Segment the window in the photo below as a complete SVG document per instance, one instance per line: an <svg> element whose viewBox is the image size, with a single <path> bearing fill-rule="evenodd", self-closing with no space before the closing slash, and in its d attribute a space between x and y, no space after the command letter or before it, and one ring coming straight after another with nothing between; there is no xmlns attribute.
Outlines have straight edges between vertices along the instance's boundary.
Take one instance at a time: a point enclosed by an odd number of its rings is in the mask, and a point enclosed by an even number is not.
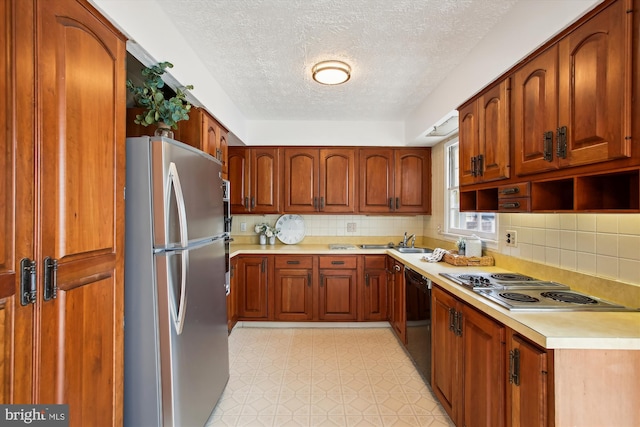
<svg viewBox="0 0 640 427"><path fill-rule="evenodd" d="M459 195L459 157L458 140L455 139L445 144L445 172L446 176L445 203L445 220L446 224L445 231L447 234L464 236L476 235L484 240L497 240L497 216L495 213L481 212L460 212Z"/></svg>

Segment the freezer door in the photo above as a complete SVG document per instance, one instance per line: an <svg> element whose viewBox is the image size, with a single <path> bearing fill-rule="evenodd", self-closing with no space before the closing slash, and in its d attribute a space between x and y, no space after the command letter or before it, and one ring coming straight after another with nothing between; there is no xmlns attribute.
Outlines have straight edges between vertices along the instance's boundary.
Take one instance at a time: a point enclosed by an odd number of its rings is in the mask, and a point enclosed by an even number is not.
<svg viewBox="0 0 640 427"><path fill-rule="evenodd" d="M154 248L159 249L186 247L184 241L193 244L210 237L222 235L224 231L223 190L223 181L221 177L221 164L211 156L184 144L171 140L153 137L150 141L151 161L151 186L153 205L154 239Z"/></svg>
<svg viewBox="0 0 640 427"><path fill-rule="evenodd" d="M155 255L158 281L158 298L162 396L164 427L193 426L204 426L229 379L228 334L226 320L226 300L224 278L225 263L224 240L218 239L206 244L183 251L171 251Z"/></svg>

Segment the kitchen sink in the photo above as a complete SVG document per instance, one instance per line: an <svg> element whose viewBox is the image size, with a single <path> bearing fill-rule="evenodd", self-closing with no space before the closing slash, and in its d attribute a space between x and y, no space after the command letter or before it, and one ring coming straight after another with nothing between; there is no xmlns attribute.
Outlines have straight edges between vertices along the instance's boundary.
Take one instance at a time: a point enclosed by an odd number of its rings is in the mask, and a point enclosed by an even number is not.
<svg viewBox="0 0 640 427"><path fill-rule="evenodd" d="M413 247L394 247L395 250L402 253L433 253L432 249L427 248Z"/></svg>
<svg viewBox="0 0 640 427"><path fill-rule="evenodd" d="M387 243L389 244L364 244L360 245L360 248L365 249L386 249L393 248L395 244L391 243Z"/></svg>

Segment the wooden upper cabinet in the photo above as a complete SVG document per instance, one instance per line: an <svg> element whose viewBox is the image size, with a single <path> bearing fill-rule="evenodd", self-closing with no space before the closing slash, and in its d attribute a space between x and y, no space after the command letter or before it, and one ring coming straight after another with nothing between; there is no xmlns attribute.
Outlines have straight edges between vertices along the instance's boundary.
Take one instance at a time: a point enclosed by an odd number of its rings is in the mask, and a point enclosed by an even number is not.
<svg viewBox="0 0 640 427"><path fill-rule="evenodd" d="M228 164L226 145L226 140L228 132L218 121L205 110L194 106L189 113L189 120L178 122L179 131L175 139L199 149L209 154L219 160L222 164L223 177L227 177L227 162Z"/></svg>
<svg viewBox="0 0 640 427"><path fill-rule="evenodd" d="M430 149L395 149L395 169L394 173L395 189L394 193L395 199L394 213L409 213L426 214L431 212L431 153Z"/></svg>
<svg viewBox="0 0 640 427"><path fill-rule="evenodd" d="M478 101L473 101L459 109L459 175L460 185L472 184L476 182L476 178L477 170L476 163L479 150L479 135L478 112Z"/></svg>
<svg viewBox="0 0 640 427"><path fill-rule="evenodd" d="M386 149L362 148L359 152L359 166L361 179L359 185L359 211L369 213L389 213L393 211L394 185L394 162L393 149Z"/></svg>
<svg viewBox="0 0 640 427"><path fill-rule="evenodd" d="M561 166L573 166L598 162L631 156L631 113L632 35L632 0L618 0L562 39L559 44L559 127L567 126L566 143L566 157L560 156L559 162Z"/></svg>
<svg viewBox="0 0 640 427"><path fill-rule="evenodd" d="M355 202L355 192L356 166L354 149L348 148L320 148L284 148L284 211L302 213L352 213L356 211Z"/></svg>
<svg viewBox="0 0 640 427"><path fill-rule="evenodd" d="M280 209L280 154L278 148L268 147L247 148L243 147L229 147L228 162L229 166L228 173L231 189L231 209L233 214L252 213L278 213Z"/></svg>
<svg viewBox="0 0 640 427"><path fill-rule="evenodd" d="M529 61L515 71L513 88L515 127L515 171L518 176L554 170L559 168L591 164L631 156L632 14L626 12L633 9L631 0L617 0L569 33L552 46Z"/></svg>
<svg viewBox="0 0 640 427"><path fill-rule="evenodd" d="M464 185L504 179L509 177L510 133L510 99L509 95L510 85L510 80L506 79L486 91L472 102L461 108L459 114L460 185Z"/></svg>
<svg viewBox="0 0 640 427"><path fill-rule="evenodd" d="M557 46L554 45L528 62L524 66L517 70L513 77L514 118L515 162L515 173L521 175L549 170L557 168L557 164L552 162L557 121Z"/></svg>
<svg viewBox="0 0 640 427"><path fill-rule="evenodd" d="M302 148L285 148L283 151L284 173L284 212L313 213L318 211L319 203L318 191L319 183L319 154L318 149Z"/></svg>
<svg viewBox="0 0 640 427"><path fill-rule="evenodd" d="M387 149L361 148L359 154L360 177L359 190L359 211L363 213L405 213L426 214L430 213L431 205L431 162L430 149Z"/></svg>

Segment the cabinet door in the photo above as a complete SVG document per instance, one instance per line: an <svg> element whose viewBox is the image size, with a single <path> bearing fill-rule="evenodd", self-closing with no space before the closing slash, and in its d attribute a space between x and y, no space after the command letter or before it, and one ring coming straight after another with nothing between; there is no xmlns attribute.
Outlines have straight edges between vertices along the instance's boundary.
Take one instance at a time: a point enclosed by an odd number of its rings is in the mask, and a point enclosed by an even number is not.
<svg viewBox="0 0 640 427"><path fill-rule="evenodd" d="M319 160L319 211L327 213L354 213L356 209L355 191L357 187L355 183L356 176L355 167L355 151L352 149L321 149Z"/></svg>
<svg viewBox="0 0 640 427"><path fill-rule="evenodd" d="M463 425L485 427L501 427L505 425L505 368L504 327L488 317L473 309L463 305L462 312L462 358L463 362L461 375L463 379Z"/></svg>
<svg viewBox="0 0 640 427"><path fill-rule="evenodd" d="M334 270L320 270L319 292L318 299L319 309L318 314L320 320L353 321L357 319L356 299L357 297L357 270L345 269L336 269Z"/></svg>
<svg viewBox="0 0 640 427"><path fill-rule="evenodd" d="M432 346L432 389L440 402L453 421L458 425L458 409L460 405L459 398L462 388L462 379L458 370L459 350L459 341L454 332L454 315L457 305L455 298L434 286L432 290L432 342L436 344Z"/></svg>
<svg viewBox="0 0 640 427"><path fill-rule="evenodd" d="M2 0L0 6L0 55L0 89L5 96L0 102L0 119L3 124L0 140L0 228L1 239L0 244L0 403L29 403L33 401L34 373L34 347L33 334L36 308L34 304L21 305L20 280L20 262L22 258L36 259L36 249L34 244L35 226L34 168L35 160L35 131L34 127L35 113L33 109L35 72L34 61L33 2ZM31 29L25 32L18 32L20 37L14 37L18 28Z"/></svg>
<svg viewBox="0 0 640 427"><path fill-rule="evenodd" d="M313 320L313 314L314 272L317 271L317 257L311 256L291 256L285 255L275 257L275 271L274 276L275 280L274 284L275 292L275 320Z"/></svg>
<svg viewBox="0 0 640 427"><path fill-rule="evenodd" d="M409 213L426 214L430 213L431 205L431 151L428 149L401 149L395 150L395 164L394 168L395 174L394 185L395 189L394 194L394 212L399 213Z"/></svg>
<svg viewBox="0 0 640 427"><path fill-rule="evenodd" d="M514 116L518 119L514 120L515 160L515 171L517 175L523 175L557 169L555 146L558 108L557 99L557 69L558 53L557 46L554 45L528 62L515 72L513 80Z"/></svg>
<svg viewBox="0 0 640 427"><path fill-rule="evenodd" d="M72 425L118 425L122 423L124 235L125 137L125 42L89 6L71 0L36 2L38 83L41 119L39 184L40 224L38 259L49 257L57 262L57 297L40 302L39 388L36 399L40 402L69 404ZM91 70L91 78L87 79L87 70Z"/></svg>
<svg viewBox="0 0 640 427"><path fill-rule="evenodd" d="M279 149L275 148L251 148L251 182L250 209L251 213L279 213L280 209L280 164Z"/></svg>
<svg viewBox="0 0 640 427"><path fill-rule="evenodd" d="M561 157L559 161L562 166L572 166L631 156L631 83L632 63L631 59L632 31L632 15L633 6L630 0L618 0L572 32L559 42L559 126L567 126L567 137L566 158Z"/></svg>
<svg viewBox="0 0 640 427"><path fill-rule="evenodd" d="M479 161L480 181L484 182L504 179L510 176L510 98L510 79L507 78L483 94L478 100L479 118L479 153L482 157Z"/></svg>
<svg viewBox="0 0 640 427"><path fill-rule="evenodd" d="M359 173L360 177L359 186L359 211L363 213L391 213L394 202L394 158L392 149L375 149L365 148L359 150Z"/></svg>
<svg viewBox="0 0 640 427"><path fill-rule="evenodd" d="M549 403L548 388L549 378L548 357L546 351L531 344L517 335L513 335L510 341L510 378L507 396L510 407L510 426L515 427L547 427L549 420Z"/></svg>
<svg viewBox="0 0 640 427"><path fill-rule="evenodd" d="M250 188L250 157L248 149L236 147L230 147L228 158L229 169L228 178L230 182L230 205L232 214L238 214L249 213L250 202L249 198Z"/></svg>
<svg viewBox="0 0 640 427"><path fill-rule="evenodd" d="M382 321L387 319L387 273L385 269L365 269L363 301L364 320L373 321Z"/></svg>
<svg viewBox="0 0 640 427"><path fill-rule="evenodd" d="M401 342L406 345L406 293L404 275L404 265L396 261L393 266L393 273L394 277L393 282L393 311L392 326L396 334Z"/></svg>
<svg viewBox="0 0 640 427"><path fill-rule="evenodd" d="M238 293L237 306L239 319L268 319L268 257L240 257L238 260Z"/></svg>
<svg viewBox="0 0 640 427"><path fill-rule="evenodd" d="M238 288L238 262L236 258L230 259L230 286L229 295L227 295L227 314L228 330L230 333L237 322L238 318L237 308Z"/></svg>
<svg viewBox="0 0 640 427"><path fill-rule="evenodd" d="M476 160L479 153L479 124L478 101L476 100L459 109L459 174L461 186L476 183Z"/></svg>
<svg viewBox="0 0 640 427"><path fill-rule="evenodd" d="M228 131L221 127L220 130L220 146L222 166L222 176L224 179L228 179Z"/></svg>
<svg viewBox="0 0 640 427"><path fill-rule="evenodd" d="M319 185L319 179L318 175L319 167L319 153L317 149L299 148L284 148L284 212L304 213L317 212L319 205L318 189Z"/></svg>

